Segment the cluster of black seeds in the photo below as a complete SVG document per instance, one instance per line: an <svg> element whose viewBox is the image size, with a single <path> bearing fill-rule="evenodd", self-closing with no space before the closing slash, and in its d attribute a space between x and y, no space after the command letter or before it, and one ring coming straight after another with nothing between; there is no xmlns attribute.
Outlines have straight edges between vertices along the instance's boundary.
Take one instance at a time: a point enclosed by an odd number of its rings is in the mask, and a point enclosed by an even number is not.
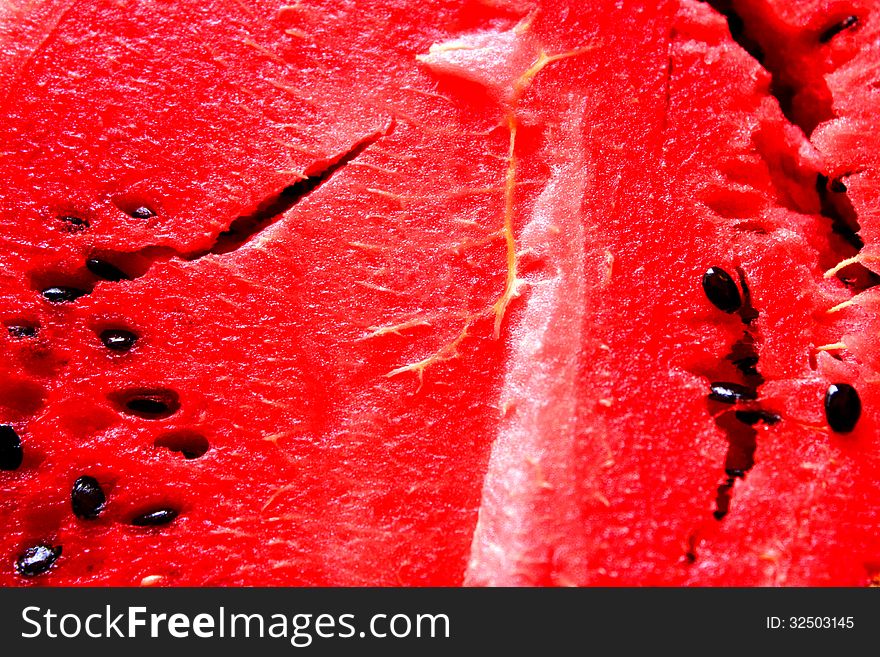
<svg viewBox="0 0 880 657"><path fill-rule="evenodd" d="M86 262L86 268L92 275L101 280L115 282L132 279L129 275L117 266L98 257L89 257ZM89 294L89 290L78 287L60 285L51 286L41 290L42 296L51 303L70 303L83 296ZM82 233L90 228L90 222L86 219L73 215L63 215L58 217L67 233ZM127 213L135 219L149 219L156 216L155 212L147 206L139 205Z"/></svg>
<svg viewBox="0 0 880 657"><path fill-rule="evenodd" d="M115 265L97 258L88 258L86 262L86 268L92 275L100 280L112 282L117 282L131 279L131 277ZM41 290L41 294L46 301L55 304L71 303L84 296L88 295L90 291L81 287L61 285L47 287Z"/></svg>
<svg viewBox="0 0 880 657"><path fill-rule="evenodd" d="M758 403L758 387L765 382L758 369L757 334L752 325L759 315L752 303L744 272L740 268L736 270L739 286L732 275L720 267L710 267L702 277L702 287L707 297L714 306L726 313L738 314L744 326L743 337L734 344L727 358L735 367L740 381L715 381L710 384L708 400L729 408L715 415L715 421L725 434L728 444L724 470L724 481L718 486L713 516L720 521L728 514L734 485L737 479L743 479L753 466L758 432L754 426L762 422L771 426L780 420L778 416L761 408Z"/></svg>
<svg viewBox="0 0 880 657"><path fill-rule="evenodd" d="M180 405L177 394L168 390L136 390L119 394L119 409L128 414L149 419L166 417L177 411ZM81 521L92 521L100 516L108 504L107 495L97 479L89 475L81 475L74 481L70 494L71 511ZM62 553L62 546L39 542L26 548L18 555L14 566L17 573L24 577L34 577L49 571ZM21 439L15 428L9 425L0 425L0 470L12 471L18 469L24 461L24 452ZM97 335L106 349L119 353L131 351L140 337L134 332L123 328L105 328ZM179 511L173 507L162 506L139 512L129 520L130 524L139 527L151 527L169 524L178 517ZM85 269L100 280L115 282L130 280L130 276L114 264L92 256L85 261ZM40 292L45 300L53 304L71 303L88 294L88 290L73 286L57 285L44 288ZM38 326L24 323L7 324L8 334L17 339L31 338L37 335ZM60 217L68 232L78 233L89 229L89 221L73 216ZM132 217L146 219L156 215L148 207L138 207L130 213ZM208 446L200 446L191 453L179 448L188 458L196 458L207 451Z"/></svg>
<svg viewBox="0 0 880 657"><path fill-rule="evenodd" d="M728 272L719 267L710 267L702 277L702 287L709 301L718 309L729 314L738 313L745 327L743 338L736 342L727 358L736 368L742 381L716 381L711 383L707 397L711 402L732 408L715 415L716 424L724 431L728 441L728 448L725 460L725 479L718 487L713 516L720 521L728 514L734 485L737 479L743 479L753 466L757 435L755 425L762 422L772 426L780 420L779 416L760 407L758 400L758 389L764 380L757 368L759 358L755 346L756 338L755 331L751 326L758 313L752 306L748 287L743 270L737 269L739 284ZM839 433L852 432L861 413L861 402L855 389L850 384L834 383L828 387L824 402L826 418L831 429ZM692 562L696 558L694 552L688 552L688 560Z"/></svg>
<svg viewBox="0 0 880 657"><path fill-rule="evenodd" d="M739 445L739 459L750 463L757 434L752 427L761 422L771 425L779 421L780 417L759 407L756 388L764 381L757 368L757 353L742 357L735 354L738 346L748 347L749 339L736 343L733 353L728 357L746 380L746 385L725 381L713 382L710 387L709 400L726 405L735 410L722 412L714 420L725 431L731 446L726 461L727 480L718 490L715 517L721 519L726 514L732 487L736 479L744 477L748 470L733 464L737 457L733 444ZM797 120L793 101L803 86L803 80L785 81L778 57L776 62L765 60L765 53L755 38L766 27L752 17L740 15L728 0L707 0L711 6L727 17L731 35L737 43L771 74L770 93L776 97L785 116L809 136L816 125ZM816 184L822 215L831 220L831 229L858 251L864 246L854 208L846 197L847 185L840 179L818 174ZM847 383L831 383L826 390L824 401L825 416L831 431L844 434L854 430L861 414L861 401L854 387ZM738 312L746 325L750 325L748 303L744 276L738 271L746 300L741 299L734 278L720 268L712 267L703 277L703 288L711 303L725 313ZM818 44L828 44L848 32L858 30L862 21L859 16L840 13L835 10L819 28L808 28L802 36ZM849 275L840 277L844 285L859 290L880 284L880 276L858 265L858 273L852 274L856 267L849 268ZM829 103L813 104L817 123L836 116ZM697 534L689 538L687 557L690 563L696 559Z"/></svg>
<svg viewBox="0 0 880 657"><path fill-rule="evenodd" d="M126 328L108 328L100 331L99 338L106 348L115 352L127 352L133 348L139 337L136 333ZM40 294L45 300L52 304L62 304L71 303L84 296L88 295L89 291L80 287L65 285L55 285L41 289ZM100 259L92 257L86 260L85 267L93 276L101 280L112 282L130 280L132 278L115 265ZM20 323L7 324L7 331L13 338L20 339L35 337L38 331L38 327L32 324ZM89 226L86 221L79 225ZM71 216L64 219L71 220Z"/></svg>
<svg viewBox="0 0 880 657"><path fill-rule="evenodd" d="M845 383L832 383L827 390L824 402L825 415L829 426L834 432L847 433L853 431L860 417L862 408L860 397L852 385ZM733 313L742 309L742 300L736 284L731 276L720 267L712 267L703 275L702 285L707 297L711 303L724 312ZM711 384L710 399L724 403L735 403L742 400L752 400L756 399L753 389L734 383L718 382Z"/></svg>

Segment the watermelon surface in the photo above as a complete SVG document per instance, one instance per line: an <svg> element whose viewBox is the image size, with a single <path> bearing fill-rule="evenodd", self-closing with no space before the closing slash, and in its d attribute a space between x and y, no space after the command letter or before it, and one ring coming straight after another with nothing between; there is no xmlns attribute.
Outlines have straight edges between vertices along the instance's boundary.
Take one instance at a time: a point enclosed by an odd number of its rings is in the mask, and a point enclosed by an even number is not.
<svg viewBox="0 0 880 657"><path fill-rule="evenodd" d="M880 18L877 3L679 0L571 3L563 0L200 2L14 0L0 6L0 310L5 329L0 337L0 585L869 585L880 580L880 469L878 321Z"/></svg>

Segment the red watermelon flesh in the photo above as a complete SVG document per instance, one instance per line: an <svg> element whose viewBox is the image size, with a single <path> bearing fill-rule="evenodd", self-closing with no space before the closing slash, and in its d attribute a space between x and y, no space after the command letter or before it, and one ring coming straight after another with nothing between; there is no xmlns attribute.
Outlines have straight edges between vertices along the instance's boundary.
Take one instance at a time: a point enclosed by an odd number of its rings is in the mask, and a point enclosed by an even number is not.
<svg viewBox="0 0 880 657"><path fill-rule="evenodd" d="M21 436L24 463L0 475L5 584L863 584L877 573L876 370L869 340L877 320L870 299L871 196L851 184L877 172L840 134L876 122L867 102L851 101L814 131L782 114L773 77L733 40L719 11L703 3L437 2L178 3L7 6L3 19L3 229L4 421ZM832 382L853 383L865 408L853 433L830 432L821 399ZM710 266L731 271L746 302L739 313L724 314L704 296L699 279ZM82 519L71 511L71 489L81 476L94 477L107 497L96 519ZM46 573L24 578L19 557L37 544L62 549ZM847 79L828 68L830 94L876 72L876 61L855 56ZM731 405L707 399L712 382L736 382L758 397ZM776 29L763 5L756 22L742 10L743 35ZM111 329L138 336L131 350L118 352L101 343ZM62 285L88 292L70 303L50 303L45 290ZM864 16L852 52L868 52L871 13ZM168 523L144 528L132 521L163 509ZM842 200L816 182L840 179L849 188ZM114 281L110 264L132 280Z"/></svg>
<svg viewBox="0 0 880 657"><path fill-rule="evenodd" d="M450 584L462 581L493 426L503 342L494 339L491 307L505 288L501 213L509 136L495 125L504 115L481 98L474 107L450 101L414 57L485 20L513 26L519 19L502 10L464 11L455 3L423 7L350 4L283 10L269 4L241 10L226 3L137 3L124 8L110 2L75 6L65 13L16 15L11 26L28 34L6 40L11 91L5 100L3 173L11 180L4 197L4 318L40 326L35 339L4 341L9 420L22 435L26 460L18 471L3 474L4 583L21 582L10 565L35 540L63 546L63 557L41 583L202 584ZM71 486L82 474L96 478L108 495L106 510L94 521L80 521L70 513ZM180 410L166 419L133 415L118 394L168 390L179 396ZM362 152L287 212L263 210L286 192L290 204L303 177L318 175L363 147ZM225 253L223 233L239 217L273 214L244 246ZM203 435L212 449L191 461L160 445L179 435ZM69 304L47 304L39 291L58 284L92 288L92 293ZM107 328L131 330L140 336L130 353L113 353L98 338ZM181 513L171 526L143 529L129 524L140 513L168 507ZM100 281L84 268L88 258L97 258L139 278L122 282ZM74 233L62 216L82 217L90 227ZM142 206L156 213L147 219L129 216ZM392 26L380 48L370 43Z"/></svg>
<svg viewBox="0 0 880 657"><path fill-rule="evenodd" d="M652 214L630 210L592 220L605 234L632 237L607 241L612 268L598 275L591 298L603 299L582 320L601 347L572 376L572 390L593 392L591 407L579 396L577 422L569 428L567 444L557 433L532 431L528 440L517 433L523 422L515 417L495 445L469 570L469 582L499 584L861 584L869 580L878 556L876 499L869 483L876 468L876 435L868 401L856 432L842 439L823 427L822 398L829 381L861 379L857 385L864 400L872 393L872 363L833 346L847 330L870 331L874 314L845 317L825 311L852 297L853 291L822 273L855 251L824 216L815 182L823 162L800 131L786 122L770 92L771 76L731 41L724 21L704 3L685 3L673 21L665 113L652 128L664 173ZM704 299L694 300L695 282L708 263L743 273L757 317L746 325L737 314L725 316ZM766 379L749 411L763 418L750 427L725 405L705 400L710 381L730 381L754 385ZM754 343L758 376L732 364L743 357L744 344ZM563 427L559 416L543 418L544 426ZM871 277L849 268L855 284ZM608 169L600 160L592 169Z"/></svg>

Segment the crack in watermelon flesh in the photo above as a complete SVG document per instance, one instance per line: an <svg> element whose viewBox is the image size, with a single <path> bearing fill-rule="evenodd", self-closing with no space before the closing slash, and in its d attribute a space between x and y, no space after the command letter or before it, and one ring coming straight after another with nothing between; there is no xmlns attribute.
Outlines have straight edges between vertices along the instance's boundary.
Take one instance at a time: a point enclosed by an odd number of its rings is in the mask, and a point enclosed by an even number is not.
<svg viewBox="0 0 880 657"><path fill-rule="evenodd" d="M880 577L878 525L877 328L878 89L880 13L876 4L742 0L571 3L560 0L217 2L13 2L0 6L0 173L2 353L0 475L0 585L867 585ZM829 385L847 383L857 390L863 410L852 432L832 432L822 404ZM713 266L730 273L742 297L738 312L724 312L709 301L699 281Z"/></svg>

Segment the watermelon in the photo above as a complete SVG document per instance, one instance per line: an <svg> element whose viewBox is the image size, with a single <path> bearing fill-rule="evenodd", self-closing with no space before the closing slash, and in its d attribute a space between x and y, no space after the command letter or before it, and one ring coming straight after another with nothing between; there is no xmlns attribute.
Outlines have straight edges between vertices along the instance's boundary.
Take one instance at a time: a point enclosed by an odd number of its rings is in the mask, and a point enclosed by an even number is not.
<svg viewBox="0 0 880 657"><path fill-rule="evenodd" d="M774 0L569 3L563 0L215 2L13 2L0 6L0 172L2 354L0 385L0 585L377 585L866 585L880 580L878 521L878 358L870 337L878 328L874 234L878 204L878 20L872 6Z"/></svg>

